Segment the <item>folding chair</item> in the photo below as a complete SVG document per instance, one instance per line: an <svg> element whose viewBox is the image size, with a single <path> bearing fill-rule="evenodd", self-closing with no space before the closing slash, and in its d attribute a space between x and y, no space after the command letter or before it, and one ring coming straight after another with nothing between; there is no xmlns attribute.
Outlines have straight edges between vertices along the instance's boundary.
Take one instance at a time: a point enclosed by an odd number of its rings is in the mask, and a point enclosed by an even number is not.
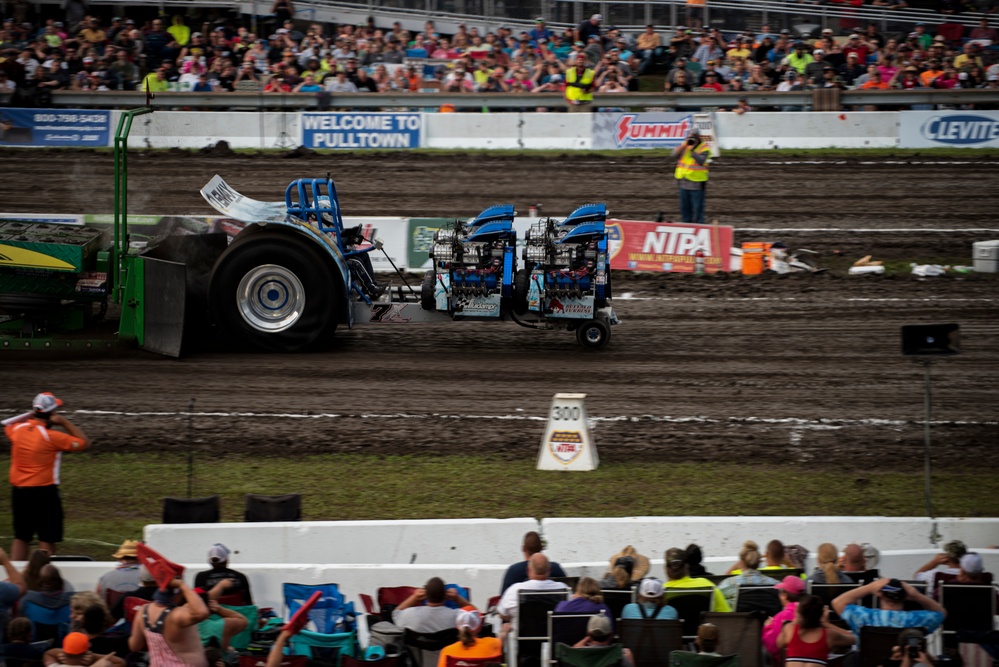
<svg viewBox="0 0 999 667"><path fill-rule="evenodd" d="M926 582L918 580L903 580L923 595L928 595L928 585ZM915 611L922 610L923 606L920 603L906 599L902 608L906 611Z"/></svg>
<svg viewBox="0 0 999 667"><path fill-rule="evenodd" d="M618 623L618 634L622 645L632 651L636 667L662 667L665 657L673 651L684 649L683 624L679 620L633 619L621 619Z"/></svg>
<svg viewBox="0 0 999 667"><path fill-rule="evenodd" d="M741 667L762 667L763 663L762 628L762 621L756 613L724 612L708 612L703 615L703 622L710 622L718 627L719 638L718 652L724 655L734 654L740 657Z"/></svg>
<svg viewBox="0 0 999 667"><path fill-rule="evenodd" d="M753 586L740 585L737 588L734 608L736 612L754 612L762 614L762 618L768 618L774 616L783 609L778 590L771 585Z"/></svg>
<svg viewBox="0 0 999 667"><path fill-rule="evenodd" d="M550 577L551 581L556 581L564 584L574 591L578 584L578 582L581 577L577 576L568 576L564 577Z"/></svg>
<svg viewBox="0 0 999 667"><path fill-rule="evenodd" d="M446 656L446 667L481 667L488 664L497 663L502 663L503 659L502 656L497 656L482 658L462 658L451 656Z"/></svg>
<svg viewBox="0 0 999 667"><path fill-rule="evenodd" d="M686 651L674 651L669 654L669 663L670 667L740 667L740 655L727 655L715 656L707 655Z"/></svg>
<svg viewBox="0 0 999 667"><path fill-rule="evenodd" d="M606 606L611 613L613 619L620 619L625 606L635 601L635 588L626 590L612 589L604 589L600 591Z"/></svg>
<svg viewBox="0 0 999 667"><path fill-rule="evenodd" d="M416 589L416 587L408 586L399 586L397 587L382 587L377 590L376 597L379 607L379 614L382 620L386 622L392 623L392 613L396 607L409 597Z"/></svg>
<svg viewBox="0 0 999 667"><path fill-rule="evenodd" d="M587 627L590 619L594 614L548 612L548 643L551 648L560 643L572 646L587 635Z"/></svg>
<svg viewBox="0 0 999 667"><path fill-rule="evenodd" d="M562 667L613 667L622 664L623 656L623 645L617 644L605 647L583 648L574 648L564 644L556 644L555 655L556 664Z"/></svg>
<svg viewBox="0 0 999 667"><path fill-rule="evenodd" d="M290 642L291 654L297 656L306 656L309 660L309 664L315 667L324 666L339 667L341 655L356 656L356 632L348 632L328 634L314 632L307 630L302 630L291 638Z"/></svg>
<svg viewBox="0 0 999 667"><path fill-rule="evenodd" d="M859 667L879 667L883 662L891 657L892 649L896 644L898 636L902 629L897 627L862 626L860 630L859 645Z"/></svg>
<svg viewBox="0 0 999 667"><path fill-rule="evenodd" d="M837 597L848 591L859 588L861 584L821 584L810 581L808 583L808 591L810 594L820 598L824 604L829 607L829 620L834 621L839 620L839 616L832 606L832 601ZM873 596L865 596L865 598L860 602L861 606L868 606L873 600Z"/></svg>
<svg viewBox="0 0 999 667"><path fill-rule="evenodd" d="M32 626L32 641L54 640L56 644L61 644L62 640L69 631L71 607L69 603L53 609L46 608L29 601L21 601L20 606L20 615L30 619Z"/></svg>
<svg viewBox="0 0 999 667"><path fill-rule="evenodd" d="M945 646L950 647L957 646L956 633L960 631L969 631L988 632L993 630L993 620L997 612L997 589L992 585L950 583L941 585L938 591L940 603L947 612L943 627L943 635Z"/></svg>
<svg viewBox="0 0 999 667"><path fill-rule="evenodd" d="M149 600L133 596L127 596L124 600L122 605L123 615L126 621L130 624L134 622L134 618L138 609L142 606L149 603Z"/></svg>
<svg viewBox="0 0 999 667"><path fill-rule="evenodd" d="M800 577L804 571L800 568L787 568L771 569L763 568L759 570L760 574L774 579L779 582L783 580L787 576Z"/></svg>
<svg viewBox="0 0 999 667"><path fill-rule="evenodd" d="M314 625L316 632L328 635L348 628L353 629L353 603L345 604L343 595L339 592L338 585L334 583L312 585L306 584L286 583L282 585L284 602L287 610L288 619L308 600L314 591L322 591L322 596L308 613L309 619Z"/></svg>
<svg viewBox="0 0 999 667"><path fill-rule="evenodd" d="M246 494L244 500L244 522L288 522L301 520L301 494L290 494L271 496L256 494Z"/></svg>
<svg viewBox="0 0 999 667"><path fill-rule="evenodd" d="M397 667L398 663L398 658L394 657L385 657L377 660L369 661L362 660L351 656L342 655L340 659L340 667Z"/></svg>
<svg viewBox="0 0 999 667"><path fill-rule="evenodd" d="M252 640L253 631L258 627L259 611L257 607L252 605L242 606L221 605L224 607L238 613L247 619L248 625L242 632L230 638L230 645L233 649L242 650L246 648ZM221 644L224 626L224 617L213 615L198 624L198 631L204 645L208 645L212 637Z"/></svg>
<svg viewBox="0 0 999 667"><path fill-rule="evenodd" d="M220 522L220 496L216 495L203 498L179 498L167 497L163 499L163 511L162 524L216 523Z"/></svg>
<svg viewBox="0 0 999 667"><path fill-rule="evenodd" d="M404 642L416 667L436 667L439 658L439 654L442 649L458 641L458 631L455 627L432 633L418 633L409 629L405 630Z"/></svg>
<svg viewBox="0 0 999 667"><path fill-rule="evenodd" d="M363 594L359 594L359 598L364 606L366 613L371 614L375 614L374 602L373 598L369 595L361 593Z"/></svg>
<svg viewBox="0 0 999 667"><path fill-rule="evenodd" d="M553 590L519 591L518 598L517 627L516 643L517 649L517 664L534 666L540 664L540 660L542 644L548 641L548 612L553 612L558 603L569 598L569 589Z"/></svg>
<svg viewBox="0 0 999 667"><path fill-rule="evenodd" d="M702 613L712 611L713 605L714 589L710 588L698 589L688 588L667 589L665 596L666 603L675 608L683 625L683 634L685 638L692 638L696 636Z"/></svg>
<svg viewBox="0 0 999 667"><path fill-rule="evenodd" d="M851 580L861 585L864 585L872 582L880 578L880 574L878 569L875 568L862 571L844 571L844 573L851 578Z"/></svg>

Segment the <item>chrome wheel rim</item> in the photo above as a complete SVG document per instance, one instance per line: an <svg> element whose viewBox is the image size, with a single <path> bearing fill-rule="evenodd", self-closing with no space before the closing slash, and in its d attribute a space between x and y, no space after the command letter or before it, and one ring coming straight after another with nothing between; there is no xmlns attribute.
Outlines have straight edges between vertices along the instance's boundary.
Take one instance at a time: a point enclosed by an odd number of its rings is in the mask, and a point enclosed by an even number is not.
<svg viewBox="0 0 999 667"><path fill-rule="evenodd" d="M304 310L305 300L304 286L295 274L284 266L269 264L256 267L247 273L240 281L236 296L238 309L245 322L254 329L264 332L280 332L292 327L300 318Z"/></svg>

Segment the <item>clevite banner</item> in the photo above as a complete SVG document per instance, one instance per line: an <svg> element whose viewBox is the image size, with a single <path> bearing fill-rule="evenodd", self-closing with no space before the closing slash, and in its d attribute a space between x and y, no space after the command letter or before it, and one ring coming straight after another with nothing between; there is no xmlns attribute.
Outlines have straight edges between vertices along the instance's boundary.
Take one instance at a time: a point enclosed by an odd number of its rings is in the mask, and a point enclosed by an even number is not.
<svg viewBox="0 0 999 667"><path fill-rule="evenodd" d="M683 223L610 220L607 223L611 269L618 270L694 273L698 254L703 253L705 272L711 273L728 270L733 238L733 227L717 225L700 225Z"/></svg>
<svg viewBox="0 0 999 667"><path fill-rule="evenodd" d="M992 148L999 147L999 111L982 111L976 110L942 111L912 111L900 112L899 131L899 147L906 148L949 147L975 148Z"/></svg>
<svg viewBox="0 0 999 667"><path fill-rule="evenodd" d="M712 156L717 157L717 144L715 140L714 123L710 114L670 112L621 113L593 113L593 128L592 149L630 149L634 148L657 149L672 149L679 145L695 127L699 129L712 148Z"/></svg>
<svg viewBox="0 0 999 667"><path fill-rule="evenodd" d="M314 149L366 149L389 148L419 148L422 125L422 114L416 113L301 113L302 146Z"/></svg>

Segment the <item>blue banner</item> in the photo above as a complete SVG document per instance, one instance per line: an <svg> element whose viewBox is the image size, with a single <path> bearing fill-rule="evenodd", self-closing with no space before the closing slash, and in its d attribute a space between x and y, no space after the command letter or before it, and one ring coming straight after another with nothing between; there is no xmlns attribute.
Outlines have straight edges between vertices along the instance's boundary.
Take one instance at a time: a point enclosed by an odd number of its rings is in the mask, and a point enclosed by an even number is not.
<svg viewBox="0 0 999 667"><path fill-rule="evenodd" d="M386 148L419 148L422 123L422 115L417 113L302 113L302 146L314 149L363 149Z"/></svg>
<svg viewBox="0 0 999 667"><path fill-rule="evenodd" d="M0 108L0 145L72 147L109 147L110 125L110 112L97 110L63 109L34 109Z"/></svg>

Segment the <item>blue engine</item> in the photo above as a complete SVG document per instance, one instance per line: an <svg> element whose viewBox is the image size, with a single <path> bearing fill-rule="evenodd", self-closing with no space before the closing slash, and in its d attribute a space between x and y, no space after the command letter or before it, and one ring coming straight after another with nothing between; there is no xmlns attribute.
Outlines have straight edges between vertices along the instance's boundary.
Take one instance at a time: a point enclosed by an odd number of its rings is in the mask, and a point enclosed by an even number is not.
<svg viewBox="0 0 999 667"><path fill-rule="evenodd" d="M505 204L489 207L468 223L455 222L453 228L437 230L429 253L435 268L426 275L421 294L421 303L425 309L451 312L456 317L501 317L504 301L513 294L513 278L516 271L516 233L513 227L514 205Z"/></svg>
<svg viewBox="0 0 999 667"><path fill-rule="evenodd" d="M607 235L605 224L607 213L606 204L588 204L578 208L560 222L550 218L538 222L527 231L523 254L524 268L516 274L514 308L518 314L533 312L548 318L593 319L597 310L604 308L610 295Z"/></svg>

